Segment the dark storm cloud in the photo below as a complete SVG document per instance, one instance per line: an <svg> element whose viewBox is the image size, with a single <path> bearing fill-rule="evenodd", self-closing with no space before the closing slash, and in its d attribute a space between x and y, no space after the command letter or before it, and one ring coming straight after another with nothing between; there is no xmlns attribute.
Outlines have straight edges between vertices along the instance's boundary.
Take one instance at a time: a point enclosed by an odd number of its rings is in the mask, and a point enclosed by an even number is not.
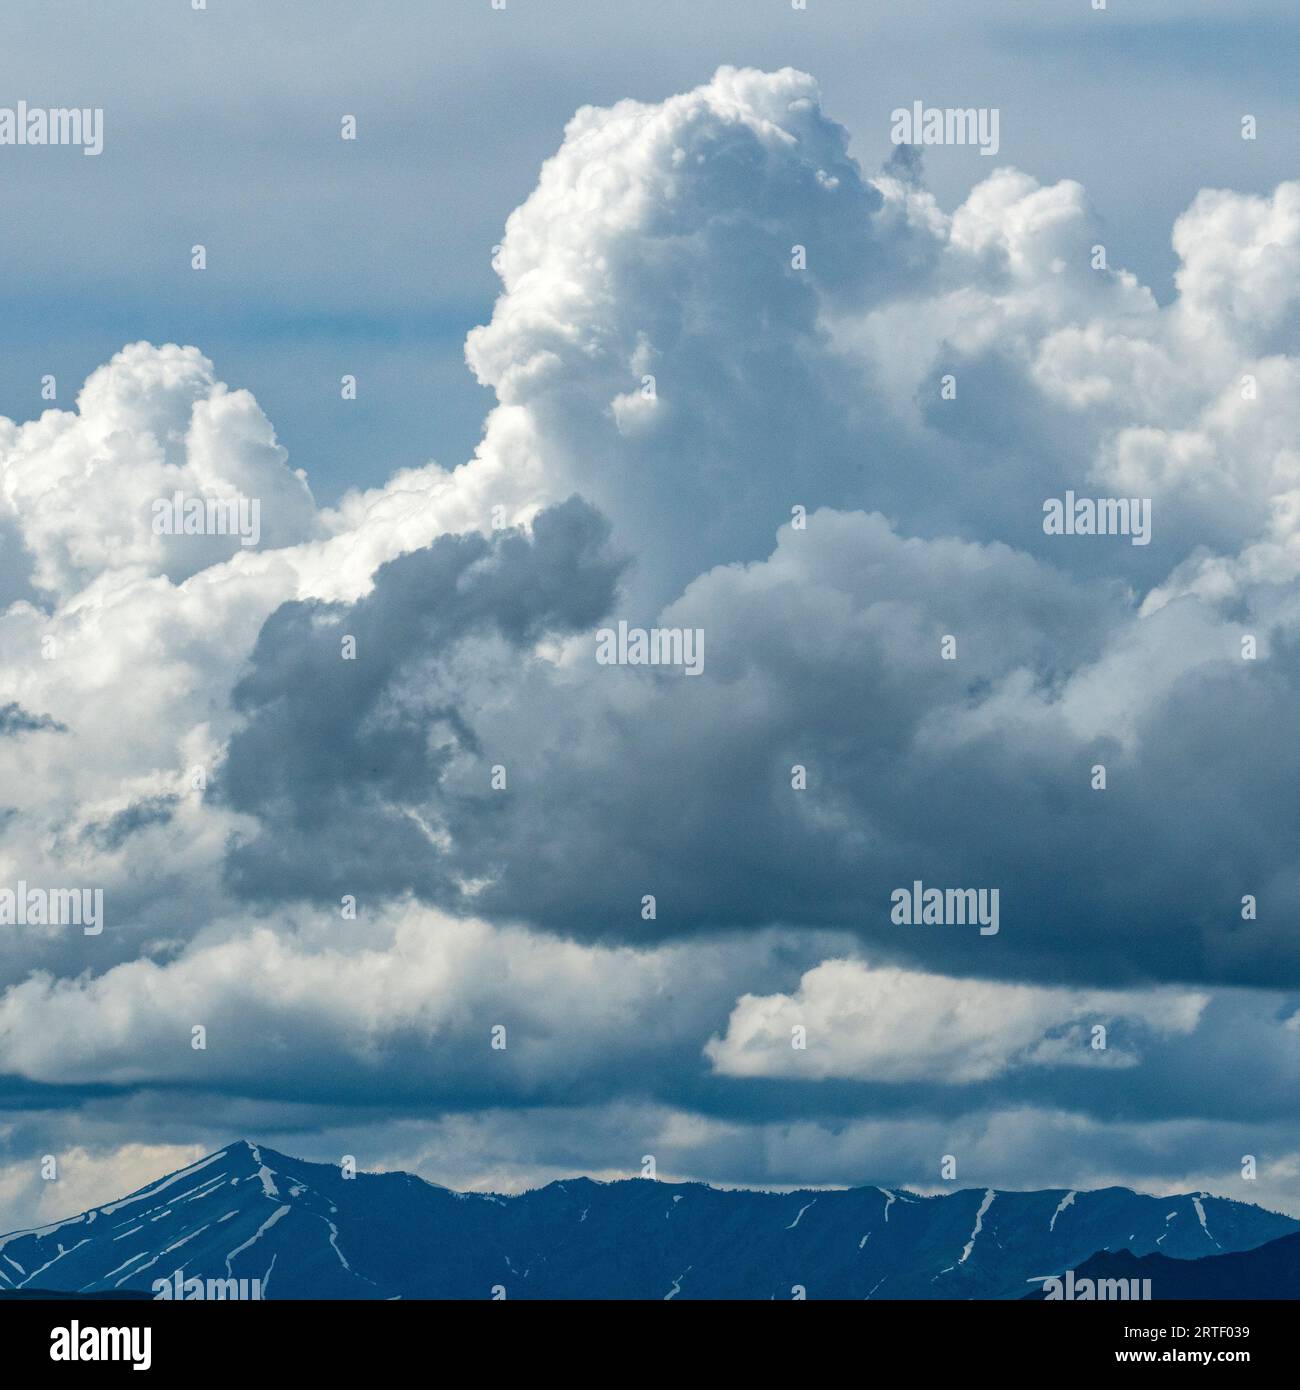
<svg viewBox="0 0 1300 1390"><path fill-rule="evenodd" d="M130 836L149 827L170 824L180 797L169 794L163 794L142 799L110 817L106 822L93 824L85 829L82 837L92 839L101 848L110 852L120 849Z"/></svg>
<svg viewBox="0 0 1300 1390"><path fill-rule="evenodd" d="M386 567L373 593L350 610L289 604L269 621L237 699L250 721L232 742L224 795L262 820L263 833L230 854L232 880L249 898L336 901L341 893L414 894L432 904L594 940L650 941L730 927L846 928L898 958L957 973L1117 984L1164 980L1300 985L1300 956L1285 915L1300 815L1300 757L1283 735L1300 709L1300 645L1278 637L1268 661L1237 661L1219 633L1220 658L1174 678L1142 704L1133 745L1073 728L1065 711L1069 682L1102 656L1105 631L1126 621L1126 599L1111 586L1081 586L1005 548L901 541L877 518L815 515L806 534L786 530L769 565L719 570L699 581L662 621L706 631L706 671L697 679L676 670L596 666L589 633L571 669L526 661L521 647L546 630L579 628L608 606L614 568L586 548L600 524L571 503L584 538L555 563L551 519L532 547L515 537L481 570L492 550L480 541L449 541ZM919 879L928 886L998 888L1001 930L983 938L974 927L894 925L890 891ZM450 666L457 643L500 627L512 641ZM1143 621L1177 640L1190 600ZM488 791L488 766L508 766L509 791ZM359 661L338 660L341 634L358 636ZM958 660L940 659L942 634L957 635ZM1128 661L1158 669L1157 653L1135 647ZM1241 920L1244 894L1259 898L1259 921ZM808 791L791 790L792 765L808 767ZM1091 767L1107 765L1108 789L1092 790ZM657 898L655 921L641 919L644 894ZM439 692L453 684L462 692L449 707Z"/></svg>
<svg viewBox="0 0 1300 1390"><path fill-rule="evenodd" d="M258 814L264 831L231 849L227 870L236 889L257 899L336 899L343 894L384 894L408 887L433 900L457 897L458 861L440 853L413 814L433 796L443 772L457 750L477 751L472 725L458 700L432 699L422 677L426 668L468 637L492 634L502 641L515 660L542 636L579 630L594 621L610 604L622 563L608 551L608 525L588 504L574 498L537 516L531 541L516 533L489 542L478 536L447 537L379 568L372 591L353 606L286 603L267 620L252 656L251 670L234 691L235 707L248 721L232 740L220 780L220 798L236 810ZM439 808L460 818L490 817L494 803L485 772L481 794L467 805ZM356 659L342 658L345 638L355 639Z"/></svg>
<svg viewBox="0 0 1300 1390"><path fill-rule="evenodd" d="M13 701L0 706L0 737L43 731L67 733L67 726L47 715L32 714Z"/></svg>

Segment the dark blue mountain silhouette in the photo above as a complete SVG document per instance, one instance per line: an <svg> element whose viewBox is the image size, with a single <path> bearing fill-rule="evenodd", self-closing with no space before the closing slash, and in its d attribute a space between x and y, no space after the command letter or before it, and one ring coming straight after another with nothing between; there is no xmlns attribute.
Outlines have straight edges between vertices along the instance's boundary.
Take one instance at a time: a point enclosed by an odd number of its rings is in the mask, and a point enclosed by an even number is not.
<svg viewBox="0 0 1300 1390"><path fill-rule="evenodd" d="M1194 1258L1257 1247L1300 1230L1300 1222L1244 1203L1197 1194L1155 1198L1117 1187L1088 1192L967 1190L931 1197L877 1187L786 1193L725 1190L636 1179L603 1184L581 1177L511 1197L453 1192L404 1173L343 1175L337 1167L302 1161L241 1141L122 1199L53 1225L0 1237L0 1290L149 1291L158 1279L258 1280L263 1298L490 1298L502 1290L508 1298L791 1298L800 1285L808 1298L1022 1298L1028 1285L1109 1249Z"/></svg>
<svg viewBox="0 0 1300 1390"><path fill-rule="evenodd" d="M1100 1281L1150 1281L1151 1301L1190 1299L1219 1300L1291 1300L1300 1298L1300 1234L1291 1234L1254 1249L1190 1259L1174 1259L1161 1254L1137 1255L1128 1250L1100 1252L1082 1263L1074 1272L1076 1285L1084 1278L1093 1281L1093 1297ZM1035 1300L1047 1296L1041 1289L1027 1296Z"/></svg>

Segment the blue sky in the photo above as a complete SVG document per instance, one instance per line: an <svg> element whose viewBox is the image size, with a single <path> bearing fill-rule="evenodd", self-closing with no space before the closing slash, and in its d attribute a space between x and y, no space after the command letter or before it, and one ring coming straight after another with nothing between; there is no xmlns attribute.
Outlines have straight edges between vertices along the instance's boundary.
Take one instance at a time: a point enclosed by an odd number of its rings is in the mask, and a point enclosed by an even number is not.
<svg viewBox="0 0 1300 1390"><path fill-rule="evenodd" d="M110 18L94 0L68 1L15 14L0 63L3 88L104 106L109 136L101 159L10 158L5 185L25 215L11 220L5 239L0 411L18 419L39 408L39 376L53 371L68 393L126 340L197 342L233 381L254 384L284 443L322 501L431 459L452 467L473 452L490 399L463 367L464 334L488 317L499 286L488 261L508 214L526 195L576 107L630 96L655 101L706 80L718 65L795 66L818 76L830 111L851 132L853 152L870 171L888 158L888 111L917 98L1003 109L1003 159L1042 179L1075 178L1083 182L1124 261L1164 300L1173 292L1169 226L1201 186L1263 192L1285 177L1300 133L1286 53L1293 33L1286 3L1236 4L1230 18L1214 3L1114 4L1099 14L1085 0L865 6L852 0L817 0L800 13L778 0L616 6L593 0L514 0L503 13L471 0L437 4L222 0L195 14L186 3L122 0ZM928 151L927 182L948 207L985 171L955 150ZM1263 137L1252 146L1237 139L1236 120L1248 108L1261 118ZM348 370L360 376L358 401L341 409L335 383ZM200 281L187 268L193 242L210 245L210 269ZM343 111L363 117L355 146L336 139Z"/></svg>
<svg viewBox="0 0 1300 1390"><path fill-rule="evenodd" d="M1284 4L980 4L543 4L145 3L24 10L0 53L0 101L103 106L105 152L0 147L9 210L0 261L0 883L103 888L105 931L11 922L0 968L0 1228L66 1215L243 1135L308 1158L412 1169L452 1186L514 1189L568 1174L625 1175L653 1152L662 1175L731 1184L936 1186L940 1156L958 1155L958 1185L1205 1190L1300 1212L1294 1097L1300 1062L1300 954L1295 941L1300 535L1300 116L1286 64L1296 25ZM929 146L911 167L889 142L891 111L912 104L998 108L1000 151ZM891 920L891 893L914 882L1000 891L999 931ZM620 622L701 632L701 673L600 662L598 632ZM1068 492L1148 502L1151 537L1050 535L1042 509ZM153 504L176 493L257 499L259 536L159 532ZM43 1184L38 1160L53 1151L64 1177Z"/></svg>

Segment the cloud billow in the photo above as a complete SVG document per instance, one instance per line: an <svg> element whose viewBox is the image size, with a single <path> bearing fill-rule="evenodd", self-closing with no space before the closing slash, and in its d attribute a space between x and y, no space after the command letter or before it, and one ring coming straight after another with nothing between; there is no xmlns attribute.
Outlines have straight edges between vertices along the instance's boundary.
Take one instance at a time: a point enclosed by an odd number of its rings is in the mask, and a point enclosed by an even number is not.
<svg viewBox="0 0 1300 1390"><path fill-rule="evenodd" d="M608 609L622 564L608 549L608 525L591 507L576 498L540 513L528 538L514 533L490 542L478 536L449 536L379 567L371 591L351 605L293 601L270 615L252 652L251 667L235 688L232 703L244 722L231 740L218 782L220 800L236 811L259 816L263 830L230 850L228 867L236 892L261 900L336 899L344 894L388 897L412 890L433 901L459 898L456 861L439 847L438 829L451 817L493 817L490 766L454 691L441 696L435 668L471 638L496 637L513 666L541 639L585 628ZM440 804L439 785L445 768L458 755L481 762L481 791L453 807Z"/></svg>

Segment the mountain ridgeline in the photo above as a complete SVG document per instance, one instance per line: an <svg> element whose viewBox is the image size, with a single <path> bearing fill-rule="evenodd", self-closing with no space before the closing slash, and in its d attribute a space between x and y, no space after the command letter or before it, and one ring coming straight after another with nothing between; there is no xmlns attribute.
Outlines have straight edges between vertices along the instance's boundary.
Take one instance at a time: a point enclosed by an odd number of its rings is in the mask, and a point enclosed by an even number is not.
<svg viewBox="0 0 1300 1390"><path fill-rule="evenodd" d="M1186 1296L1195 1296L1197 1268L1218 1268L1218 1284L1231 1283L1233 1269L1221 1258L1253 1251L1263 1278L1298 1279L1300 1222L1252 1205L1202 1194L1150 1197L1121 1188L1074 1192L965 1190L934 1197L876 1187L780 1194L634 1179L604 1184L580 1177L514 1196L454 1192L405 1173L354 1175L241 1141L117 1201L55 1224L0 1237L0 1294L37 1289L81 1293L168 1293L173 1297L199 1297L194 1280L205 1281L206 1297L316 1298L789 1299L976 1299L1023 1298L1046 1278L1125 1251L1150 1258L1156 1298L1172 1267Z"/></svg>

